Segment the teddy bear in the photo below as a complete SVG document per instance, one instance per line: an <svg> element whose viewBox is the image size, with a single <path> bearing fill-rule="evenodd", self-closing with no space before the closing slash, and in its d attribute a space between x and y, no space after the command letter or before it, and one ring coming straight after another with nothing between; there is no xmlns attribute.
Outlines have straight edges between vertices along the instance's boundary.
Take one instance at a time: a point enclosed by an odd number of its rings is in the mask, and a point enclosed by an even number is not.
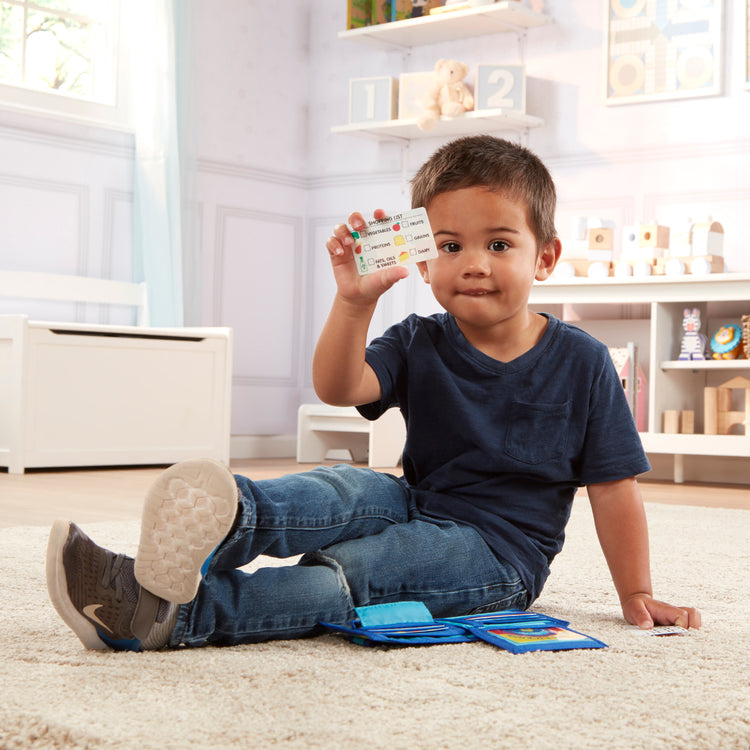
<svg viewBox="0 0 750 750"><path fill-rule="evenodd" d="M471 90L462 80L468 74L469 67L465 63L449 59L439 59L435 65L433 85L419 100L425 112L417 118L417 126L424 131L433 130L441 115L455 118L467 111L472 110L474 106L474 100Z"/></svg>

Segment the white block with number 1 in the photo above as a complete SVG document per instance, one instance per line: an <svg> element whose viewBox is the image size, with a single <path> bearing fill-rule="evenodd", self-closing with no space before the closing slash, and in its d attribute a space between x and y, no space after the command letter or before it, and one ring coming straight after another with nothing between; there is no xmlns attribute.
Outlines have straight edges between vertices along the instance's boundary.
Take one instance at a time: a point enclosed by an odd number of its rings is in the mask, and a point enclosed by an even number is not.
<svg viewBox="0 0 750 750"><path fill-rule="evenodd" d="M359 78L350 80L350 95L349 118L350 124L359 124L387 121L396 118L398 91L398 81L392 77L373 77L371 78Z"/></svg>
<svg viewBox="0 0 750 750"><path fill-rule="evenodd" d="M475 93L475 110L500 109L526 114L526 90L524 65L503 65L481 64L477 66Z"/></svg>

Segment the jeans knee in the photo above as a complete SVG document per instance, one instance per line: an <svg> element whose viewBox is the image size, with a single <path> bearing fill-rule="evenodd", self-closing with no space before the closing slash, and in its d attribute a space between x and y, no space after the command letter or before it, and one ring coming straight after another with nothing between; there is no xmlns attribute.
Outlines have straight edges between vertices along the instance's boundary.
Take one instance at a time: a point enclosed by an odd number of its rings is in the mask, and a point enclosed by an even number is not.
<svg viewBox="0 0 750 750"><path fill-rule="evenodd" d="M353 615L355 604L350 585L342 566L337 560L321 551L304 554L297 564L303 566L310 566L321 565L326 567L334 572L340 592L340 596L349 604L349 611Z"/></svg>

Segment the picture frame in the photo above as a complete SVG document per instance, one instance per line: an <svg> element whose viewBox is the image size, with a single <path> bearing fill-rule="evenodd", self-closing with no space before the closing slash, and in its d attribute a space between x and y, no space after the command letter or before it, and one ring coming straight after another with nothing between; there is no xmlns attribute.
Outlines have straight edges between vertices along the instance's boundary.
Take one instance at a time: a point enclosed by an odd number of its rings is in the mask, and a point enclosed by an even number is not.
<svg viewBox="0 0 750 750"><path fill-rule="evenodd" d="M607 0L605 30L605 103L609 105L639 103L649 101L718 95L722 88L722 48L723 0L706 0L698 4L656 4L641 0Z"/></svg>

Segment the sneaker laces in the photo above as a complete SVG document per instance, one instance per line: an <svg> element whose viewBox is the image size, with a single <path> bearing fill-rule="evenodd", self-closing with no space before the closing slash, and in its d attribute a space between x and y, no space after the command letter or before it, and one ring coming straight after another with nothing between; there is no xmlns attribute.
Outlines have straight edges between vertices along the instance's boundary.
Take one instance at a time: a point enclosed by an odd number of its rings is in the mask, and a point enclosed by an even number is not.
<svg viewBox="0 0 750 750"><path fill-rule="evenodd" d="M125 554L107 554L105 564L102 576L101 585L106 588L114 588L116 602L121 602L123 595L123 588L122 577L120 573L125 558Z"/></svg>

